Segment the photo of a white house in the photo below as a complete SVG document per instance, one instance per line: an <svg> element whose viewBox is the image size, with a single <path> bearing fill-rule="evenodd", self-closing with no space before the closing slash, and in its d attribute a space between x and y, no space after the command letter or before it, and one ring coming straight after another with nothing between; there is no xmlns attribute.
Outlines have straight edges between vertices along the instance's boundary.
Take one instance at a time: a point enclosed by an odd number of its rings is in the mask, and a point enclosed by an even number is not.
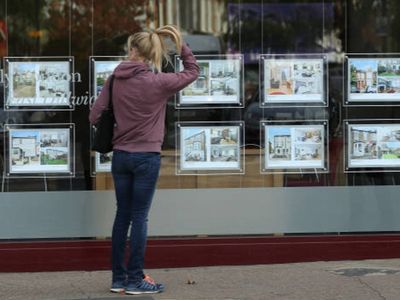
<svg viewBox="0 0 400 300"><path fill-rule="evenodd" d="M40 138L40 143L41 147L67 147L67 146L69 142L69 134L68 130L64 130L60 129L61 130L45 130L41 131Z"/></svg>
<svg viewBox="0 0 400 300"><path fill-rule="evenodd" d="M230 126L216 125L212 123L205 126L181 126L180 131L180 164L179 166L181 170L192 170L208 172L209 171L222 170L227 171L234 170L234 172L240 171L241 159L242 159L240 145L240 126Z"/></svg>
<svg viewBox="0 0 400 300"><path fill-rule="evenodd" d="M377 167L392 167L400 165L400 128L399 124L393 123L390 124L378 123L376 124L350 124L347 130L348 134L348 162L349 167L362 167L366 168Z"/></svg>
<svg viewBox="0 0 400 300"><path fill-rule="evenodd" d="M351 126L350 131L350 142L349 146L350 152L350 159L374 159L378 158L377 137L377 128L371 127L361 127Z"/></svg>
<svg viewBox="0 0 400 300"><path fill-rule="evenodd" d="M48 128L30 129L9 129L10 141L10 173L33 173L35 174L45 172L69 172L71 159L70 140L70 129L62 128L52 129Z"/></svg>
<svg viewBox="0 0 400 300"><path fill-rule="evenodd" d="M40 163L43 165L49 165L68 166L70 161L69 148L69 129L45 129L40 132Z"/></svg>
<svg viewBox="0 0 400 300"><path fill-rule="evenodd" d="M203 162L207 160L206 153L206 137L205 130L192 130L189 128L184 128L184 136L188 136L184 138L184 161L201 161Z"/></svg>
<svg viewBox="0 0 400 300"><path fill-rule="evenodd" d="M289 127L269 127L267 132L268 138L268 147L269 159L274 160L290 160L292 152L292 138L291 131Z"/></svg>
<svg viewBox="0 0 400 300"><path fill-rule="evenodd" d="M69 151L67 147L44 147L40 149L40 159L41 165L68 165L69 159Z"/></svg>
<svg viewBox="0 0 400 300"><path fill-rule="evenodd" d="M117 61L95 61L94 64L94 79L93 90L94 88L93 95L94 95L98 96L103 88L105 83L108 78L113 72L114 70L121 62L120 60L115 60Z"/></svg>
<svg viewBox="0 0 400 300"><path fill-rule="evenodd" d="M39 157L40 153L39 136L39 132L34 130L30 131L23 131L18 130L14 131L10 131L10 141L11 145L10 149L11 165L26 166L28 167L34 165L39 165L40 161Z"/></svg>
<svg viewBox="0 0 400 300"><path fill-rule="evenodd" d="M305 170L310 169L320 169L324 167L326 155L326 151L325 124L319 123L307 124L296 122L295 124L280 122L283 125L265 125L265 168L273 170L290 170L289 173L293 170L301 169Z"/></svg>
<svg viewBox="0 0 400 300"><path fill-rule="evenodd" d="M34 98L36 95L36 84L37 80L36 65L35 63L25 62L20 62L16 63L13 63L10 69L11 72L10 77L12 80L12 98Z"/></svg>

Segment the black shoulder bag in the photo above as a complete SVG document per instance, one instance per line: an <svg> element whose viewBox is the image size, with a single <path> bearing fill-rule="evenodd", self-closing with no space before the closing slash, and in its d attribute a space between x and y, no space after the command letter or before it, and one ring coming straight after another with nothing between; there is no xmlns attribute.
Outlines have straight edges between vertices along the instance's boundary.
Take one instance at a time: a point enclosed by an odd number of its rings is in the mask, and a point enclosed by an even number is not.
<svg viewBox="0 0 400 300"><path fill-rule="evenodd" d="M92 146L92 150L104 154L112 151L113 149L112 141L113 137L113 132L115 125L115 119L113 111L112 97L113 87L114 75L111 75L110 79L109 90L109 105L108 109L104 110L101 115L99 120L93 127Z"/></svg>

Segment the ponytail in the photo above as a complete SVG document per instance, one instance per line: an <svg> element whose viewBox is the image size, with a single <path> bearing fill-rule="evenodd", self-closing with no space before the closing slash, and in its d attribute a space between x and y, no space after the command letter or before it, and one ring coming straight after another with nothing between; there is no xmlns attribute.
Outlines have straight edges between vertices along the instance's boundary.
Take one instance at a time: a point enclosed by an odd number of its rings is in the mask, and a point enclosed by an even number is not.
<svg viewBox="0 0 400 300"><path fill-rule="evenodd" d="M167 25L157 29L153 32L142 32L136 33L128 38L127 46L129 51L133 48L137 49L139 55L143 57L147 61L151 62L155 67L159 71L161 71L162 63L163 58L170 62L169 51L165 39L169 38L174 44L176 48L176 51L179 55L181 50L182 44L182 37L180 32L175 26L171 25Z"/></svg>

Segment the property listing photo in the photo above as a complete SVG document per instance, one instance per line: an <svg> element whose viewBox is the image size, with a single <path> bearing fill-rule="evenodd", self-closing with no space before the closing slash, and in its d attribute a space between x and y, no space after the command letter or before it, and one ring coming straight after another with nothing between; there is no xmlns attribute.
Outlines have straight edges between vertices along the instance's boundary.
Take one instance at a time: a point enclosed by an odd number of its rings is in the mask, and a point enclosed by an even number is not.
<svg viewBox="0 0 400 300"><path fill-rule="evenodd" d="M347 167L348 169L355 168L387 168L400 167L400 124L374 124L348 124L347 135L348 139L347 143L348 147L348 156Z"/></svg>
<svg viewBox="0 0 400 300"><path fill-rule="evenodd" d="M263 90L263 105L270 104L290 104L319 103L324 104L325 100L324 91L324 58L300 58L296 59L292 58L268 58L268 56L262 56L260 63L263 67L263 79L261 79Z"/></svg>
<svg viewBox="0 0 400 300"><path fill-rule="evenodd" d="M241 151L240 147L241 141L241 126L180 126L180 157L179 170L228 170L237 171L241 169Z"/></svg>
<svg viewBox="0 0 400 300"><path fill-rule="evenodd" d="M200 72L198 79L182 90L177 97L177 106L180 107L187 105L191 107L194 105L210 106L230 104L235 105L240 105L242 87L241 89L242 79L242 60L241 56L233 57L230 56L224 59L219 56L209 59L205 59L201 56L196 58L200 68ZM182 62L179 60L179 67L181 71L183 68Z"/></svg>
<svg viewBox="0 0 400 300"><path fill-rule="evenodd" d="M279 123L271 121L270 123L263 122L264 139L265 143L264 154L264 159L263 172L274 172L278 171L287 172L295 172L296 168L300 173L308 169L326 171L326 153L327 149L326 140L326 124L314 124L310 125L290 124Z"/></svg>
<svg viewBox="0 0 400 300"><path fill-rule="evenodd" d="M388 102L395 102L400 101L400 58L384 58L348 58L348 96L347 103L352 102L363 102L376 104Z"/></svg>
<svg viewBox="0 0 400 300"><path fill-rule="evenodd" d="M73 77L70 60L54 61L40 61L40 59L29 61L21 61L10 58L5 59L7 72L8 84L6 87L6 94L5 109L10 108L23 109L27 107L34 109L50 109L54 107L62 109L63 107L70 108L70 99L72 95L72 85Z"/></svg>
<svg viewBox="0 0 400 300"><path fill-rule="evenodd" d="M18 125L14 125L8 130L9 142L8 152L9 154L9 174L64 173L71 173L71 155L70 128L43 128L17 129Z"/></svg>
<svg viewBox="0 0 400 300"><path fill-rule="evenodd" d="M92 95L96 98L100 93L105 83L108 78L113 72L116 67L120 64L124 57L91 57L90 61L92 65L91 73L92 79Z"/></svg>

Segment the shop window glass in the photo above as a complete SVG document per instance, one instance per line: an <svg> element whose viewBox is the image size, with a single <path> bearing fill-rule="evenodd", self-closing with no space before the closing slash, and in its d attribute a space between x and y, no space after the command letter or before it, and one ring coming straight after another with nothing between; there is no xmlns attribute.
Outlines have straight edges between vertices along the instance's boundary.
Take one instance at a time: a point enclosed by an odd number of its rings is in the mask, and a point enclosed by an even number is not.
<svg viewBox="0 0 400 300"><path fill-rule="evenodd" d="M398 102L382 102L371 106L358 103L346 104L346 97L362 93L371 94L397 93L400 89L399 78L400 60L398 55L391 56L399 47L400 25L397 21L400 14L400 2L395 0L350 0L344 1L314 0L256 1L234 0L28 0L13 1L3 0L0 4L0 55L3 59L2 67L0 121L17 129L35 125L41 129L47 125L54 130L54 124L73 124L74 176L27 178L23 176L9 176L10 160L23 161L24 151L11 145L8 129L3 126L1 142L1 191L39 191L106 190L114 188L109 170L111 155L94 156L90 151L89 100L98 93L92 89L93 66L90 59L118 62L125 54L125 41L131 33L141 30L152 29L167 24L176 24L182 29L185 39L199 59L206 56L214 60L240 55L243 62L243 76L240 83L243 87L243 107L176 108L175 98L170 99L167 110L165 142L163 148L161 174L158 187L162 189L199 188L228 188L306 186L329 186L399 184L398 168L385 168L386 160L392 160L396 166L398 157L397 138L400 127ZM176 175L177 138L176 122L222 122L244 122L245 141L240 146L240 155L244 155L245 173L220 176L212 172L208 175ZM25 63L52 61L58 57L72 58L73 74L79 75L73 85L73 96L84 103L78 103L71 109L36 109L6 108L9 95L2 89L13 79L9 66L13 58ZM287 104L260 105L269 69L260 67L262 56L273 58L278 66L277 54L293 60L280 68L269 82L269 88L282 92L305 95L319 89L312 77L319 72L326 74L326 94L326 105L311 105L295 102ZM328 147L327 172L300 169L296 172L260 172L260 166L268 152L295 161L295 153L303 153L302 157L311 161L325 151L319 147ZM192 86L196 89L212 89L216 95L235 93L235 86L223 84L218 76L212 82L208 77L209 62L206 66L200 79ZM322 139L326 140L326 144L306 138L302 142L295 139L302 125L312 121L324 121ZM350 59L356 54L362 54L357 59L372 59L377 65L376 70L352 69ZM279 127L289 133L268 139L262 121L279 122ZM325 64L313 65L301 61L305 54L321 56ZM215 147L203 155L228 158L230 151ZM349 131L367 127L377 132L374 137ZM203 141L186 147L186 151L202 150ZM365 161L364 168L350 168L361 161L362 156ZM375 154L380 165L376 166L368 158ZM227 78L230 69L228 65L220 77ZM165 71L173 71L175 66L170 64L165 66ZM317 128L308 126L310 134ZM46 151L55 154L56 148Z"/></svg>

